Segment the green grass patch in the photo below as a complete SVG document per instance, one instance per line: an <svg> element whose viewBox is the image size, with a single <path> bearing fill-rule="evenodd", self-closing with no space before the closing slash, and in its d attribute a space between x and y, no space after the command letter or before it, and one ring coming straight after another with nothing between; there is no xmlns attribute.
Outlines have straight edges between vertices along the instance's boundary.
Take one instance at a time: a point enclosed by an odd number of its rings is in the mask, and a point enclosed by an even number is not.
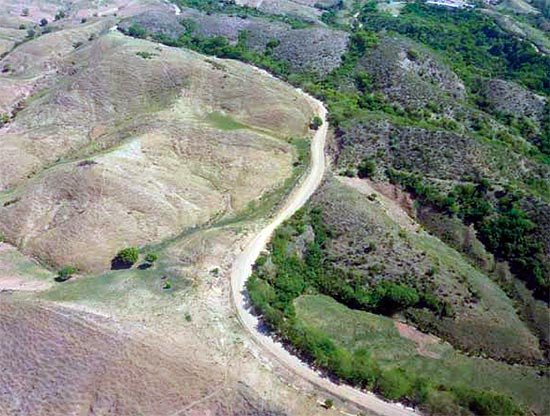
<svg viewBox="0 0 550 416"><path fill-rule="evenodd" d="M306 325L324 333L337 345L353 351L364 349L369 351L382 370L390 370L398 367L419 377L429 378L432 383L437 383L450 387L468 386L475 389L501 392L540 412L548 408L548 398L545 393L550 387L549 379L538 375L536 369L524 366L510 365L487 359L469 357L456 351L447 343L439 343L426 346L426 350L438 359L420 355L417 350L417 345L411 340L401 337L392 319L366 312L353 310L337 302L328 296L318 295L305 295L294 301L297 318Z"/></svg>
<svg viewBox="0 0 550 416"><path fill-rule="evenodd" d="M226 115L219 112L212 112L207 115L207 121L212 124L212 126L220 130L229 131L243 129L247 128L247 126L237 121L231 117Z"/></svg>
<svg viewBox="0 0 550 416"><path fill-rule="evenodd" d="M137 268L122 270L109 271L100 275L71 280L58 284L51 289L41 294L42 298L53 301L64 302L115 304L127 302L129 293L147 293L147 297L162 296L167 292L162 290L167 280L171 281L171 291L184 290L190 287L190 281L170 270L168 266L160 262L153 268L141 269Z"/></svg>

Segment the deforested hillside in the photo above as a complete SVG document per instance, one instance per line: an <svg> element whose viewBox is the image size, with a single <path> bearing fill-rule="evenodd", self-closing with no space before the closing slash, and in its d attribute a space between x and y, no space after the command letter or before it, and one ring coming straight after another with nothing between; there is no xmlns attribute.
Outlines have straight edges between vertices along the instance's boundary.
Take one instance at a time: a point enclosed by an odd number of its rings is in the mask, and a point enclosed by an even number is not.
<svg viewBox="0 0 550 416"><path fill-rule="evenodd" d="M289 73L309 72L322 75L328 74L339 66L348 43L348 34L344 31L303 23L298 24L294 21L272 17L267 19L252 15L209 13L185 7L179 17L159 12L146 12L125 20L120 25L120 29L127 34L139 27L146 34L169 44L182 42L182 39L191 38L201 39L206 42L225 40L231 44L245 44L252 52L269 55L275 60L280 62Z"/></svg>
<svg viewBox="0 0 550 416"><path fill-rule="evenodd" d="M193 353L172 342L167 342L159 349L155 339L142 334L140 339L136 339L135 334L112 324L107 319L33 302L12 302L8 299L0 303L0 344L9 361L3 361L3 371L0 377L3 387L0 397L0 413L4 415L17 414L67 414L87 409L101 413L115 410L117 414L149 414L168 413L176 409L192 408L196 411L222 415L252 414L264 410L266 415L285 415L284 411L261 400L244 386L234 391L222 387L226 395L223 401L203 402L204 397L213 396L223 383L223 375L212 370L196 352L191 361L183 361L177 357L179 353ZM21 402L13 399L18 397L25 397ZM20 383L11 383L12 379L19 379ZM27 347L20 348L23 341ZM202 402L194 406L193 402Z"/></svg>
<svg viewBox="0 0 550 416"><path fill-rule="evenodd" d="M304 382L298 391L279 379L290 375L257 360L235 318L228 296L229 281L225 276L243 239L269 216L306 170L311 122L317 108L306 95L250 65L126 35L116 27L123 21L147 12L176 17L174 6L158 1L0 1L0 272L1 415L108 414L317 415L317 391Z"/></svg>
<svg viewBox="0 0 550 416"><path fill-rule="evenodd" d="M72 264L83 270L100 270L106 268L118 250L127 245L151 243L176 235L186 228L201 225L216 217L238 211L272 187L281 184L291 171L292 151L284 139L305 134L312 113L303 99L284 86L238 63L223 63L203 58L193 53L159 46L111 32L105 33L73 49L59 66L68 66L55 80L23 101L17 115L2 128L1 184L4 190L0 227L7 240L17 245L26 253L40 257L52 264ZM16 82L30 70L18 62L23 52L16 49L2 61L15 69L4 75L4 82ZM35 42L55 42L47 39L54 32L21 46L28 49ZM236 98L246 93L248 100L239 102ZM92 257L86 249L94 246L96 251ZM262 94L264 85L269 94Z"/></svg>

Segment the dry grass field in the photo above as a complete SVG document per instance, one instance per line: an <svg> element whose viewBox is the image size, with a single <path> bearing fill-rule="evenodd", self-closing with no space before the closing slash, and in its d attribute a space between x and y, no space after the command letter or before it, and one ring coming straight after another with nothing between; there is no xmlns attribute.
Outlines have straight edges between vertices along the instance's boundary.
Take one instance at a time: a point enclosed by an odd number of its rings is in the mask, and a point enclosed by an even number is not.
<svg viewBox="0 0 550 416"><path fill-rule="evenodd" d="M54 265L72 264L82 270L100 271L106 268L117 251L125 246L154 243L178 234L186 228L202 225L216 217L239 210L268 190L281 185L291 173L292 149L284 138L305 135L312 112L307 103L289 87L237 62L218 62L187 51L158 46L150 42L128 38L118 33L100 31L97 37L75 49L67 39L77 39L71 34L64 37L62 31L44 35L17 48L2 61L14 69L3 76L3 82L16 84L33 76L41 67L40 62L28 57L29 51L50 53L42 44L56 50L69 44L71 52L60 58L59 67L46 87L35 85L33 94L18 104L21 108L2 130L2 152L0 158L0 180L3 191L0 226L7 239L28 254L35 255ZM87 26L79 30L89 39ZM101 27L100 23L91 23L92 27Z"/></svg>

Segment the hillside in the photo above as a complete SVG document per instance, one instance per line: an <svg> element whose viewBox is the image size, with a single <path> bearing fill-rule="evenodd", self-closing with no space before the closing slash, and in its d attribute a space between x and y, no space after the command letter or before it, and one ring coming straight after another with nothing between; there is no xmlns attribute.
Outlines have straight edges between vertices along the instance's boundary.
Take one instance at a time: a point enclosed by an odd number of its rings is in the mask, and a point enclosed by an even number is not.
<svg viewBox="0 0 550 416"><path fill-rule="evenodd" d="M377 400L390 414L463 415L546 415L548 407L550 256L550 57L545 53L547 11L541 2L510 1L464 9L438 8L419 2L274 0L248 1L146 0L0 2L0 346L4 351L0 415L64 413L266 415L368 414ZM311 137L329 138L323 155ZM235 267L242 271L238 288L232 279ZM250 272L249 266L275 231Z"/></svg>
<svg viewBox="0 0 550 416"><path fill-rule="evenodd" d="M308 120L312 117L307 105L289 90L237 63L218 63L193 54L127 38L117 33L107 32L71 51L60 66L69 65L69 69L52 80L49 87L37 90L23 102L15 118L3 128L1 174L3 190L0 227L7 240L19 246L25 253L37 256L51 264L71 264L87 272L104 270L119 249L127 245L154 243L176 235L186 228L199 226L215 218L238 211L268 190L281 184L291 174L292 150L282 139L305 134ZM5 57L2 64L17 68L3 76L5 82L29 76L33 68L18 63L35 42L52 45L51 33L26 43ZM264 86L271 92L256 103L253 95L241 103L235 100L247 87L260 94ZM294 99L296 107L288 106Z"/></svg>
<svg viewBox="0 0 550 416"><path fill-rule="evenodd" d="M313 107L297 90L247 65L124 35L113 28L122 20L151 11L168 16L175 10L163 2L116 1L102 2L0 2L2 50L0 81L0 314L1 374L0 415L99 414L173 414L254 415L317 414L316 391L305 383L297 390L280 381L286 374L256 360L243 332L237 324L228 301L229 281L222 278L243 238L277 206L305 169ZM136 246L141 260L135 266L111 271L118 250Z"/></svg>

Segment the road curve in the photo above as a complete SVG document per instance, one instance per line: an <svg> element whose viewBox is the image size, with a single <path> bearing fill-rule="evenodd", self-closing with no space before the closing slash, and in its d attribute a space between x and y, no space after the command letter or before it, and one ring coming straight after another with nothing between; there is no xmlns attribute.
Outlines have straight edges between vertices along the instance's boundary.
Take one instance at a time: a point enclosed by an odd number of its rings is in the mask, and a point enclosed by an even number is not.
<svg viewBox="0 0 550 416"><path fill-rule="evenodd" d="M300 208L304 205L320 184L324 174L326 160L324 151L328 128L328 124L326 119L327 111L323 103L300 91L312 104L324 122L316 132L311 142L311 162L306 178L292 192L282 207L269 224L248 240L246 244L233 263L231 271L231 282L232 300L236 308L238 319L250 334L253 341L293 373L318 387L343 400L353 403L358 407L380 415L395 416L402 416L419 415L411 409L407 408L400 404L386 402L371 393L366 393L344 384L335 384L315 371L297 357L291 354L278 342L258 330L258 319L250 313L247 307L247 297L245 291L245 285L252 272L252 267L260 253L265 249L269 240L276 228L289 218Z"/></svg>

